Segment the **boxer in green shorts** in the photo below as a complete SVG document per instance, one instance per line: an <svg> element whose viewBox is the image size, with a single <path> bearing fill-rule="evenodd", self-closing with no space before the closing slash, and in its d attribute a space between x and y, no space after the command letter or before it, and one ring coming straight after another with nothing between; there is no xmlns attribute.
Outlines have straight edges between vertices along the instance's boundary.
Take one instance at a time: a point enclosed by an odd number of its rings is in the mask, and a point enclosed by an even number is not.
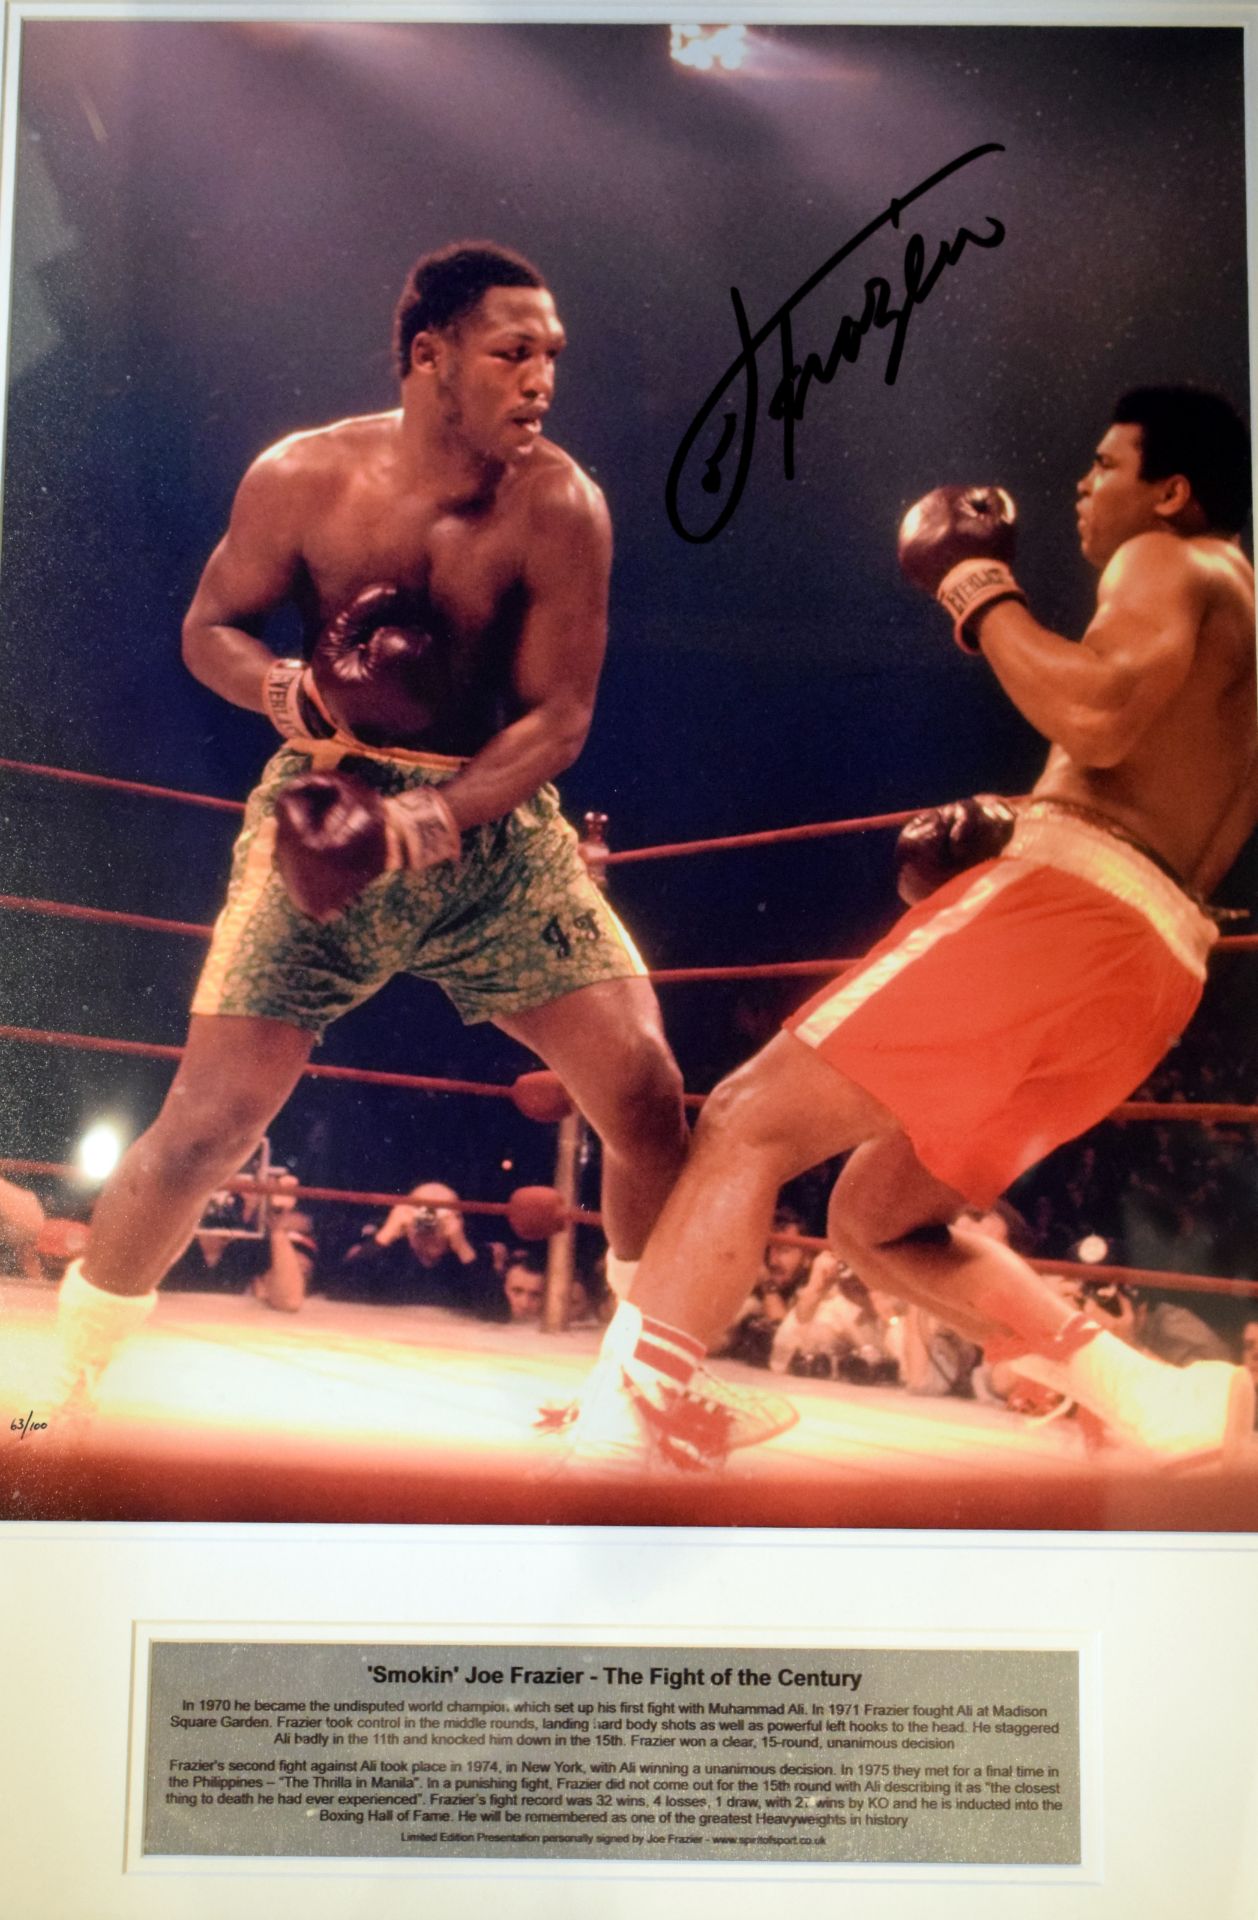
<svg viewBox="0 0 1258 1920"><path fill-rule="evenodd" d="M291 782L315 768L343 771L387 796L445 781L450 771L415 755L385 756L317 742L304 752L287 747L274 756L251 799L235 854L230 889L193 1002L193 1012L278 1019L320 1034L333 1019L368 997L396 973L411 973L441 986L466 1024L496 1019L547 1003L596 982L641 977L646 971L633 943L585 867L573 828L561 817L554 788L549 784L505 817L465 833L460 862L382 875L333 918L318 924L293 905L275 864L275 803Z"/></svg>
<svg viewBox="0 0 1258 1920"><path fill-rule="evenodd" d="M554 1069L603 1142L603 1213L614 1263L634 1261L680 1167L687 1142L680 1080L641 961L582 868L550 783L576 758L588 733L605 649L611 533L602 492L542 431L565 338L550 291L530 263L494 245L459 243L415 263L394 316L400 406L288 436L259 455L240 482L226 533L208 561L183 626L183 657L194 675L230 702L270 716L286 741L250 802L230 888L197 994L183 1061L161 1112L101 1194L84 1263L70 1268L60 1299L63 1365L49 1401L86 1394L119 1342L150 1310L158 1282L192 1231L208 1195L240 1166L290 1092L325 1024L403 970L440 983L466 1020L493 1020ZM304 635L302 659L277 660L260 635L283 605L296 610Z"/></svg>

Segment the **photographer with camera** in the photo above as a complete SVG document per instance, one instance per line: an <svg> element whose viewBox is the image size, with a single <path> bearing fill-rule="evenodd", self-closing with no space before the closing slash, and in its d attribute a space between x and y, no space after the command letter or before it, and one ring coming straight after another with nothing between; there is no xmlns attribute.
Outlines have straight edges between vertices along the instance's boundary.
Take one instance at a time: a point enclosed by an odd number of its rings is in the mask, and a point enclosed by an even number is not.
<svg viewBox="0 0 1258 1920"><path fill-rule="evenodd" d="M465 1234L458 1193L440 1182L423 1182L413 1189L407 1202L394 1206L378 1229L369 1228L345 1257L332 1287L338 1297L376 1304L421 1304L441 1306L489 1320L504 1321L510 1317L500 1273L490 1249L474 1247Z"/></svg>
<svg viewBox="0 0 1258 1920"><path fill-rule="evenodd" d="M272 1187L265 1205L261 1194L223 1189L212 1195L193 1236L162 1282L167 1291L250 1293L263 1304L280 1312L296 1312L302 1306L316 1266L317 1248L311 1217L297 1208L298 1176L254 1155L242 1170L270 1180Z"/></svg>
<svg viewBox="0 0 1258 1920"><path fill-rule="evenodd" d="M1108 1314L1117 1324L1114 1329L1132 1345L1172 1366L1185 1366L1200 1360L1219 1360L1231 1363L1233 1357L1226 1338L1178 1298L1149 1297L1142 1290L1111 1282L1085 1282L1078 1291L1082 1301L1090 1308Z"/></svg>
<svg viewBox="0 0 1258 1920"><path fill-rule="evenodd" d="M895 1311L897 1304L883 1296L875 1298L856 1274L831 1251L818 1252L804 1284L795 1293L774 1337L768 1365L771 1370L799 1376L837 1379L853 1384L895 1384L899 1378L900 1315Z"/></svg>

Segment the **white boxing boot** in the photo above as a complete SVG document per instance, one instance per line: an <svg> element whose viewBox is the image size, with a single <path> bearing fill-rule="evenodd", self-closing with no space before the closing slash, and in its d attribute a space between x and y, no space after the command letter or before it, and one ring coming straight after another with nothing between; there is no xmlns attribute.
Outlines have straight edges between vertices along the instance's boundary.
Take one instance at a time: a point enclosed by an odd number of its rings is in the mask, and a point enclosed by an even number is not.
<svg viewBox="0 0 1258 1920"><path fill-rule="evenodd" d="M699 1471L723 1466L732 1451L768 1440L797 1423L797 1410L784 1396L736 1388L710 1374L679 1346L687 1337L648 1319L633 1305L624 1301L607 1329L599 1359L566 1419L553 1425L562 1429L567 1442L561 1466L574 1472L643 1476L661 1471Z"/></svg>
<svg viewBox="0 0 1258 1920"><path fill-rule="evenodd" d="M1175 1368L1139 1351L1080 1315L1063 1330L1053 1355L1024 1354L1010 1360L1013 1370L1072 1398L1097 1417L1120 1438L1177 1464L1217 1464L1231 1459L1254 1431L1255 1385L1245 1369L1218 1361L1201 1361Z"/></svg>
<svg viewBox="0 0 1258 1920"><path fill-rule="evenodd" d="M83 1273L81 1260L68 1266L59 1290L56 1329L58 1348L52 1377L47 1386L47 1405L51 1416L70 1415L80 1418L94 1411L97 1384L103 1371L122 1343L144 1323L153 1309L157 1296L156 1290L137 1296L116 1295L93 1286Z"/></svg>

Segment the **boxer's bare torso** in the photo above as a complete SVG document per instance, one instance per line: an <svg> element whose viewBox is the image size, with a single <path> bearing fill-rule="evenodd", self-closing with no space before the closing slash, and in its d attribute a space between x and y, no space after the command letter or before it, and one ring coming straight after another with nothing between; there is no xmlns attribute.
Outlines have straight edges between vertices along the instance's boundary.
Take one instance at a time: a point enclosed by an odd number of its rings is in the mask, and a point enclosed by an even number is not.
<svg viewBox="0 0 1258 1920"><path fill-rule="evenodd" d="M237 491L228 528L206 566L183 627L184 658L193 673L224 698L264 711L264 677L274 657L259 637L270 613L289 603L301 614L307 653L321 626L364 586L393 583L425 592L450 666L451 694L422 748L471 759L449 794L462 826L500 816L571 764L588 731L605 649L612 533L599 487L542 433L565 335L547 290L494 286L454 332L416 335L400 408L289 435L254 460Z"/></svg>
<svg viewBox="0 0 1258 1920"><path fill-rule="evenodd" d="M1145 588L1140 576L1156 570L1154 589L1166 607L1170 630L1150 631L1148 672L1165 679L1161 697L1120 756L1110 764L1092 764L1055 744L1034 792L1078 803L1104 814L1158 852L1187 883L1207 897L1225 874L1258 821L1258 692L1255 687L1254 573L1238 547L1221 539L1148 534L1118 550L1102 578L1098 606L1099 640L1104 645L1106 614L1142 619ZM1129 673L1142 674L1138 634L1129 641Z"/></svg>
<svg viewBox="0 0 1258 1920"><path fill-rule="evenodd" d="M478 489L457 494L418 470L398 411L349 419L292 436L266 452L255 467L257 499L239 504L232 528L233 559L247 563L255 550L270 578L268 598L291 601L301 614L307 657L321 628L364 587L386 582L417 590L430 604L449 652L453 700L424 747L469 756L526 708L532 690L519 682L517 658L529 608L547 591L548 578L572 557L555 550L554 524L597 518L602 496L569 456L550 442L538 441L526 460L491 471ZM601 661L601 630L592 620L589 640Z"/></svg>
<svg viewBox="0 0 1258 1920"><path fill-rule="evenodd" d="M1081 552L1100 571L1095 615L1078 645L1043 628L1017 601L998 604L982 617L981 649L1012 702L1050 743L1048 761L1034 791L1092 809L1152 848L1188 886L1207 897L1223 877L1258 821L1258 708L1256 704L1253 570L1235 540L1213 529L1186 476L1145 477L1142 428L1117 421L1103 435L1076 492Z"/></svg>

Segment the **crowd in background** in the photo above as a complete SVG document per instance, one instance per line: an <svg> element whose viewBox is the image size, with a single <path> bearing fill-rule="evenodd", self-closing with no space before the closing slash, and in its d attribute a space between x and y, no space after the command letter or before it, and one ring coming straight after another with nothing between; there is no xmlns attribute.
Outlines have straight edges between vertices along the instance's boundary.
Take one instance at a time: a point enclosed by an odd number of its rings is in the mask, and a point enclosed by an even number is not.
<svg viewBox="0 0 1258 1920"><path fill-rule="evenodd" d="M1030 1256L1064 1265L1062 1285L1126 1337L1175 1364L1202 1357L1241 1360L1258 1374L1258 1301L1146 1282L1137 1289L1088 1272L1088 1263L1162 1273L1253 1279L1258 1241L1258 1147L1250 1124L1167 1119L1110 1120L1033 1168L992 1213L973 1222ZM440 1307L483 1322L537 1326L544 1312L545 1246L519 1247L469 1229L454 1188L426 1179L388 1211L298 1200L299 1157L288 1153L289 1166L269 1165L269 1202L241 1193L217 1195L164 1283L167 1289L248 1293L263 1306L294 1313L311 1296L375 1305ZM767 1245L755 1285L720 1346L725 1358L782 1373L1048 1410L1017 1382L986 1366L978 1349L915 1308L872 1292L831 1254L776 1240ZM1134 1098L1163 1103L1258 1103L1258 1058L1237 1040L1246 1023L1233 1002L1244 986L1238 975L1235 990L1217 995L1215 1017L1200 1020ZM87 1199L49 1191L46 1205L26 1186L0 1180L0 1270L55 1280L83 1244ZM611 1314L598 1235L582 1229L567 1321L592 1327ZM835 1163L792 1183L774 1220L775 1235L820 1235Z"/></svg>

